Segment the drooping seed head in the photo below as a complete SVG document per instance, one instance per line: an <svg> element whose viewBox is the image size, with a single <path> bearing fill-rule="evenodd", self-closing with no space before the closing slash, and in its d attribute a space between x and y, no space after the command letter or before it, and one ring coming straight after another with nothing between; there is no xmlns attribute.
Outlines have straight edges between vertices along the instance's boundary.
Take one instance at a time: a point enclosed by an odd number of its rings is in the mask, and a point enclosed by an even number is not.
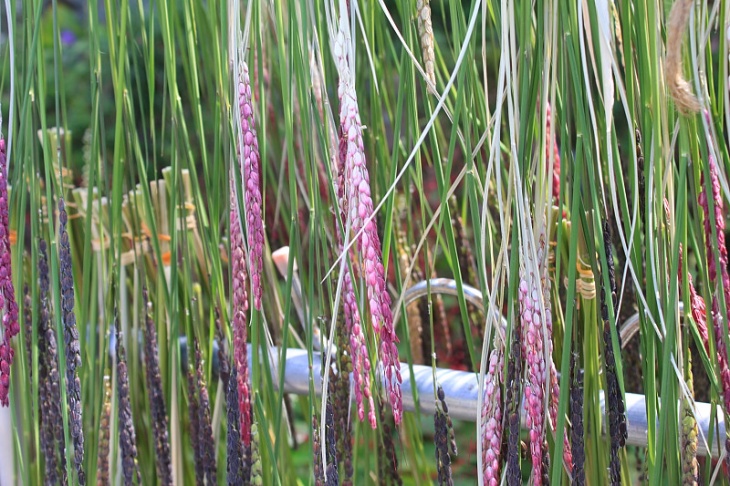
<svg viewBox="0 0 730 486"><path fill-rule="evenodd" d="M253 113L252 98L248 67L246 63L242 62L241 78L238 82L238 98L241 133L239 139L239 162L242 173L243 194L245 203L243 216L249 236L250 254L251 286L254 299L254 306L257 310L261 310L263 263L263 253L265 241L262 212L263 208L261 189L261 177L259 148Z"/></svg>
<svg viewBox="0 0 730 486"><path fill-rule="evenodd" d="M18 313L18 307L15 297L15 292L12 279L11 252L9 218L9 202L7 182L8 172L5 143L4 139L0 138L0 313L2 313L2 333L0 337L0 406L9 406L10 369L13 362L14 352L9 341L19 332Z"/></svg>
<svg viewBox="0 0 730 486"><path fill-rule="evenodd" d="M542 294L536 285L537 280L533 274L527 275L523 273L519 286L520 315L522 330L522 344L526 362L527 370L524 394L527 414L527 428L529 432L533 483L537 486L542 485L543 467L543 455L542 448L545 435L544 426L544 412L543 405L546 387L546 370L544 354L543 326L544 322L540 303Z"/></svg>
<svg viewBox="0 0 730 486"><path fill-rule="evenodd" d="M120 426L120 435L119 440L122 459L122 472L125 486L132 486L135 482L139 485L141 481L140 473L137 461L136 435L132 417L132 411L129 390L129 385L126 360L121 333L117 332L116 348L117 350L117 386L118 408L118 418Z"/></svg>
<svg viewBox="0 0 730 486"><path fill-rule="evenodd" d="M434 49L435 45L431 15L430 0L417 0L416 6L417 26L421 45L424 68L429 84L428 89L430 93L435 93L435 53Z"/></svg>
<svg viewBox="0 0 730 486"><path fill-rule="evenodd" d="M247 336L247 322L246 313L248 309L248 295L246 289L248 276L246 255L242 231L237 214L236 205L235 188L231 180L230 207L230 232L232 285L231 294L232 319L231 323L233 334L233 352L236 369L237 367L238 394L241 424L239 430L244 446L248 447L250 442L251 414L250 392L248 379Z"/></svg>
<svg viewBox="0 0 730 486"><path fill-rule="evenodd" d="M484 392L482 412L482 428L481 432L482 442L482 474L485 486L496 486L500 483L501 468L502 427L501 392L503 363L504 357L504 345L502 339L495 335L493 348L490 354L489 365L484 383Z"/></svg>
<svg viewBox="0 0 730 486"><path fill-rule="evenodd" d="M86 482L85 472L83 468L84 458L84 437L82 425L81 386L77 372L77 368L81 366L81 356L78 330L74 310L74 287L73 268L69 237L67 230L68 217L63 198L58 201L59 221L59 255L62 321L64 326L64 334L66 357L66 384L71 434L74 450L74 462L79 483L83 486Z"/></svg>
<svg viewBox="0 0 730 486"><path fill-rule="evenodd" d="M357 97L354 84L354 75L350 63L353 57L349 54L350 38L348 13L342 2L338 30L335 40L334 56L339 76L338 94L340 102L341 158L343 162L341 209L346 218L346 226L350 228L350 234L356 237L363 276L367 289L366 296L373 327L379 339L379 357L384 370L387 394L392 407L396 425L400 424L402 417L401 376L397 345L398 341L391 312L391 300L387 289L381 248L375 220L362 134L363 129L360 119Z"/></svg>

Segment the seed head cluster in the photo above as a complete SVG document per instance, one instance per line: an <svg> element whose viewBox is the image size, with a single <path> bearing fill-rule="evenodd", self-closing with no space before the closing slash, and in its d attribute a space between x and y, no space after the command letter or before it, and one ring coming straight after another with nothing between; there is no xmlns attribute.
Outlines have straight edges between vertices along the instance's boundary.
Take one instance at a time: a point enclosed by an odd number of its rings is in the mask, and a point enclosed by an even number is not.
<svg viewBox="0 0 730 486"><path fill-rule="evenodd" d="M642 138L640 130L636 127L635 132L635 145L637 157L638 190L639 204L638 204L642 221L646 221L645 216L646 207L642 200L645 193L644 161L644 157L642 145Z"/></svg>
<svg viewBox="0 0 730 486"><path fill-rule="evenodd" d="M553 162L552 183L552 189L553 201L557 202L560 197L561 162L558 144L552 129L552 113L551 106L548 102L546 108L547 113L546 128L545 127L546 150L546 163L549 163L552 151Z"/></svg>
<svg viewBox="0 0 730 486"><path fill-rule="evenodd" d="M97 463L97 486L105 486L109 484L109 464L110 442L111 407L112 397L110 376L106 375L104 378L104 399L100 421L98 450Z"/></svg>
<svg viewBox="0 0 730 486"><path fill-rule="evenodd" d="M520 465L520 437L521 389L522 363L521 328L520 319L515 319L513 323L512 336L507 371L505 405L506 421L508 433L506 467L506 478L508 486L522 486L522 479Z"/></svg>
<svg viewBox="0 0 730 486"><path fill-rule="evenodd" d="M250 471L245 475L244 467L245 459L243 446L239 429L240 425L240 411L238 397L237 372L235 364L230 367L230 377L228 383L226 394L227 430L227 476L228 484L245 484L249 477Z"/></svg>
<svg viewBox="0 0 730 486"><path fill-rule="evenodd" d="M350 44L349 17L344 10L340 12L339 30L334 43L334 56L339 75L338 92L340 103L341 152L344 148L343 197L340 201L340 207L346 216L346 221L352 235L356 235L363 276L367 289L367 298L373 327L379 339L379 357L384 369L387 395L391 405L396 425L402 421L401 373L397 345L398 341L391 312L391 300L387 290L381 247L373 212L373 204L367 167L357 97L354 84L354 77L349 60L348 51Z"/></svg>
<svg viewBox="0 0 730 486"><path fill-rule="evenodd" d="M116 343L117 357L117 385L118 407L118 418L120 426L120 436L119 440L122 459L122 473L125 486L131 486L135 484L141 485L141 480L139 468L137 461L136 435L132 417L132 413L129 389L129 384L125 352L122 340L122 335L117 330L117 339Z"/></svg>
<svg viewBox="0 0 730 486"><path fill-rule="evenodd" d="M542 485L543 461L542 443L545 439L544 422L545 415L543 406L546 384L546 369L544 356L543 321L542 313L540 308L541 294L536 286L536 280L533 274L523 275L519 287L520 315L523 335L522 340L523 351L526 360L527 370L524 394L527 414L527 427L529 431L533 471L532 475L533 483L537 486Z"/></svg>
<svg viewBox="0 0 730 486"><path fill-rule="evenodd" d="M230 223L232 287L232 296L231 300L232 314L233 352L238 386L239 412L241 423L239 430L244 446L248 447L250 440L251 417L250 412L251 407L248 374L247 341L247 322L246 313L248 309L248 296L246 288L248 277L246 255L242 229L238 217L235 186L231 178L230 205Z"/></svg>
<svg viewBox="0 0 730 486"><path fill-rule="evenodd" d="M345 265L343 278L344 312L345 331L350 337L350 350L352 354L354 390L357 408L358 417L360 421L364 420L365 413L364 402L368 402L368 418L371 426L374 430L377 425L375 413L375 408L371 391L370 376L371 366L367 351L365 339L359 313L354 286L349 268Z"/></svg>
<svg viewBox="0 0 730 486"><path fill-rule="evenodd" d="M689 399L683 396L681 403L681 426L680 437L681 451L682 481L683 485L690 486L697 486L699 483L699 466L697 458L698 434L699 434L698 425L690 406ZM692 399L694 395L691 352L688 346L686 350L684 372L686 385Z"/></svg>
<svg viewBox="0 0 730 486"><path fill-rule="evenodd" d="M703 297L698 294L694 286L692 276L687 272L686 277L688 282L689 292L689 298L692 318L695 322L696 326L704 347L708 353L710 352L709 339L709 335L706 318L706 306ZM683 252L680 244L679 264L678 271L680 286L682 288L681 284L685 275L683 271Z"/></svg>
<svg viewBox="0 0 730 486"><path fill-rule="evenodd" d="M322 426L319 422L314 411L312 415L313 429L313 454L315 477L315 483L324 486L336 486L340 485L337 452L337 442L335 428L335 423L333 402L333 394L329 394L327 403L325 409L325 420L324 425L325 429L326 453L326 470L322 468L320 436L320 427Z"/></svg>
<svg viewBox="0 0 730 486"><path fill-rule="evenodd" d="M501 392L504 351L504 343L498 335L494 337L494 346L490 355L488 369L485 375L481 430L482 444L482 473L485 486L497 486L500 481L500 467L502 439L502 427Z"/></svg>
<svg viewBox="0 0 730 486"><path fill-rule="evenodd" d="M11 339L19 333L18 310L12 278L9 214L8 206L9 202L7 182L8 172L6 153L5 140L0 137L0 311L2 315L3 331L0 337L0 406L9 406L10 368L13 362L14 352L11 346Z"/></svg>
<svg viewBox="0 0 730 486"><path fill-rule="evenodd" d="M251 428L251 449L250 484L253 486L263 486L263 469L260 451L260 439L258 429L258 425L253 421Z"/></svg>
<svg viewBox="0 0 730 486"><path fill-rule="evenodd" d="M388 486L402 486L402 479L399 472L398 465L398 460L393 435L392 424L386 416L383 401L379 395L377 395L377 403L381 426L379 430L380 442L378 462L378 472L380 484Z"/></svg>
<svg viewBox="0 0 730 486"><path fill-rule="evenodd" d="M196 484L204 484L205 472L203 460L203 448L200 439L200 406L196 386L195 368L192 364L187 367L188 408L189 424L189 432L191 444L194 452L194 465Z"/></svg>
<svg viewBox="0 0 730 486"><path fill-rule="evenodd" d="M436 410L434 414L436 457L438 473L438 482L440 486L450 486L454 484L452 476L451 462L451 455L456 456L458 452L457 449L452 421L449 415L449 410L445 398L445 394L440 384L437 388L437 393Z"/></svg>
<svg viewBox="0 0 730 486"><path fill-rule="evenodd" d="M416 6L417 16L417 26L422 50L422 54L426 75L430 84L429 89L430 92L435 92L435 57L434 46L435 46L431 15L430 0L417 0Z"/></svg>
<svg viewBox="0 0 730 486"><path fill-rule="evenodd" d="M199 406L198 410L199 418L199 428L197 441L201 450L202 460L202 464L207 484L213 485L217 484L217 470L215 452L216 450L211 421L209 396L204 374L202 356L198 340L194 339L195 364L196 372L197 390L199 401Z"/></svg>
<svg viewBox="0 0 730 486"><path fill-rule="evenodd" d="M239 149L240 163L242 167L245 207L245 219L249 236L251 271L251 285L255 308L261 310L264 237L264 232L262 212L263 208L260 184L260 158L258 140L253 115L252 98L248 66L243 61L241 79L238 84L238 98L243 147L242 154Z"/></svg>
<svg viewBox="0 0 730 486"><path fill-rule="evenodd" d="M707 257L707 265L711 288L715 288L718 284L718 268L715 256L715 249L719 255L719 269L726 306L730 306L730 274L728 270L728 256L724 232L725 226L723 210L723 202L715 159L710 155L708 169L710 176L711 196L706 192L704 182L704 173L701 178L702 189L698 198L698 202L703 209L704 215L705 242ZM727 311L721 310L719 300L715 292L713 294L711 315L719 366L723 400L726 413L730 410L730 370L725 339L728 333L728 325L726 321ZM710 197L712 198L714 209L714 221L711 217L709 202ZM726 447L730 452L730 438L726 443ZM713 238L713 225L717 236Z"/></svg>
<svg viewBox="0 0 730 486"><path fill-rule="evenodd" d="M557 371L553 357L553 344L552 340L553 330L551 302L551 281L548 274L547 262L548 260L546 240L546 228L542 228L538 242L537 251L537 258L539 263L540 281L542 292L544 312L544 318L547 335L544 345L547 352L550 371L549 385L549 396L548 409L550 422L553 429L557 426L560 390ZM563 462L568 471L572 471L572 452L567 429L563 436ZM549 461L547 449L544 455L544 462ZM559 188L559 174L558 176L558 190Z"/></svg>
<svg viewBox="0 0 730 486"><path fill-rule="evenodd" d="M152 427L155 443L156 464L159 482L163 485L172 485L172 478L170 449L167 425L166 409L159 364L156 326L152 317L151 304L146 286L142 291L145 316L145 369L150 405Z"/></svg>
<svg viewBox="0 0 730 486"><path fill-rule="evenodd" d="M82 486L87 482L83 468L84 456L84 437L82 425L81 387L79 378L77 374L77 368L81 366L81 359L78 329L74 312L74 287L73 270L69 236L67 230L68 217L63 198L58 201L59 221L59 258L61 285L61 307L64 330L66 365L66 385L69 414L69 423L74 450L74 462L79 482Z"/></svg>
<svg viewBox="0 0 730 486"><path fill-rule="evenodd" d="M621 465L618 453L620 449L625 446L627 435L627 430L624 401L619 385L612 337L612 326L609 317L609 311L607 301L606 290L601 288L601 309L604 326L603 331L605 367L606 373L608 410L607 410L609 430L611 439L611 447L609 467L609 475L610 485L621 485ZM616 301L616 287L609 226L605 220L603 230L604 246L606 254L607 270L612 302Z"/></svg>
<svg viewBox="0 0 730 486"><path fill-rule="evenodd" d="M570 395L570 414L572 427L571 432L571 444L573 459L573 466L572 470L573 484L577 486L585 486L585 460L583 408L584 401L583 397L584 393L584 370L578 366L578 356L576 352L571 355L571 371L572 377Z"/></svg>
<svg viewBox="0 0 730 486"><path fill-rule="evenodd" d="M352 423L350 419L350 383L349 374L354 371L350 355L346 352L348 340L343 324L344 318L344 310L340 308L336 333L337 345L337 374L331 368L330 375L333 386L333 391L330 395L333 401L333 417L336 429L337 457L340 463L339 474L343 486L351 486L354 472L352 460Z"/></svg>
<svg viewBox="0 0 730 486"><path fill-rule="evenodd" d="M65 451L65 439L63 431L63 420L61 410L60 377L58 367L58 352L55 328L52 321L49 297L50 284L46 242L40 239L38 268L39 272L40 307L38 341L39 357L39 389L41 432L41 445L44 455L45 463L46 481L56 484L59 477L66 477L66 462L61 457L61 451Z"/></svg>

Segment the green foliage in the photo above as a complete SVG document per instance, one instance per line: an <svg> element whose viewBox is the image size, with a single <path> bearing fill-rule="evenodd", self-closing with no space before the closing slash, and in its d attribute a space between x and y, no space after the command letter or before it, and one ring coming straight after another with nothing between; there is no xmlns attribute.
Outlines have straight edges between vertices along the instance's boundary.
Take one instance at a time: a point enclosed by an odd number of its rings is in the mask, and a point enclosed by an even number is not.
<svg viewBox="0 0 730 486"><path fill-rule="evenodd" d="M720 281L710 282L708 260L722 265L717 226L707 233L698 195L710 189L710 153L719 167L723 201L727 204L728 142L728 0L695 4L687 28L668 31L669 4L626 0L568 3L555 0L431 1L438 95L429 94L422 70L415 0L351 1L353 7L355 84L384 264L397 321L400 360L409 364L473 371L481 384L496 331L509 337L520 314L518 286L532 270L550 290L538 300L552 312L551 357L560 375L557 419L546 438L551 461L546 472L554 484L568 484L561 437L569 429L570 355L576 351L584 374L586 483L605 484L611 449L610 423L600 408L609 389L606 345L613 348L620 392L646 394L647 442L640 450L649 484L678 484L683 463L678 403L695 404L684 384L685 355L692 344L696 364L704 371L706 401L724 406L719 350L730 345L724 331L705 342L690 309L689 275L709 308L727 309ZM109 331L118 308L127 357L130 394L142 484L156 484L155 449L141 339L143 286L148 287L157 334L174 474L180 484L191 483L195 470L185 374L190 351L180 343L199 339L210 400L218 483L225 483L226 436L225 389L218 375L218 347L230 348L229 176L241 183L236 164L236 87L229 49L230 25L241 26L251 81L262 168L261 181L266 238L263 309L248 311L253 405L263 484L309 484L314 472L312 410L323 410L316 377L311 374L306 395L283 395L287 362L269 348L305 348L311 367L319 358L320 336L332 337L333 314L343 306L338 284L341 254L336 243L337 222L338 80L329 34L329 4L294 0L246 1L233 13L227 0L90 1L81 15L55 0L43 9L37 1L14 2L14 67L7 41L1 46L4 137L12 135L10 225L17 238L12 255L15 289L31 286L33 328L15 338L11 391L14 473L22 484L41 484L44 468L40 445L38 349L38 240L48 241L54 323L61 344L57 201L67 200L82 363L80 370L88 482L95 483L106 377L114 372ZM370 453L392 438L403 484L429 484L437 478L431 415L419 413L435 400L435 389L409 387L417 408L386 438L388 409L375 431L352 415L354 484L384 481L382 454ZM666 86L666 44L674 35L683 37L683 73L709 115L680 115ZM460 453L451 459L455 484L477 482L481 433L476 409L473 422L453 421ZM637 356L642 378L639 390L631 387L627 352L620 353L621 322L638 312ZM422 279L453 278L457 294L442 298L431 291L410 310L403 303L404 291ZM369 356L376 364L377 342L369 318L364 278L354 280ZM608 247L612 251L618 290L602 317L601 292L610 293ZM117 475L119 419L111 414L111 478ZM633 449L619 453L623 485L636 476ZM717 484L727 482L717 461L699 459L702 483L719 471ZM71 134L58 165L52 126ZM481 290L485 311L481 313L465 298L464 285ZM704 444L724 444L714 413ZM290 249L285 269L272 254L284 245ZM216 308L222 313L223 343L215 339ZM371 372L375 393L384 393L375 364ZM532 471L529 454L520 463L525 482ZM728 313L720 311L718 324L726 331ZM613 237L604 241L603 222L609 223ZM69 415L64 409L64 436L69 439ZM610 342L604 342L604 316L609 324ZM468 246L475 263L462 257Z"/></svg>

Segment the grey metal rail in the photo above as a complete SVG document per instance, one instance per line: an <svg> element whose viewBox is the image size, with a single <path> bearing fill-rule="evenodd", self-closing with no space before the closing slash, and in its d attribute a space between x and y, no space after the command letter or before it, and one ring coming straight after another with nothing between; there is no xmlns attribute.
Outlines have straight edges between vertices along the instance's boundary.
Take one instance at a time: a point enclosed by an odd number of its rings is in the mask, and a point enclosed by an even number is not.
<svg viewBox="0 0 730 486"><path fill-rule="evenodd" d="M477 373L438 368L434 371L430 366L415 365L410 366L406 363L401 363L403 407L407 411L431 414L435 412L434 380L443 387L449 405L450 415L457 420L476 421L478 410L478 377ZM277 376L279 363L285 365L284 392L302 395L308 394L310 378L314 380L315 392L321 396L321 354L314 351L311 369L306 350L291 348L285 350L284 356L279 357L280 349L271 347L270 362L274 368L273 373ZM626 409L628 436L627 445L646 446L648 439L648 425L644 395L626 393ZM417 283L406 291L404 302L405 306L428 293L458 295L456 284L452 279L437 278ZM703 438L698 441L698 454L706 456L708 452L705 441L710 435L710 425L712 414L712 404L696 402L697 421ZM717 458L720 454L719 442L724 443L725 431L722 411L719 406L716 411L715 432L712 447L713 456ZM638 314L629 318L620 329L624 346L638 330L639 318ZM482 294L477 289L463 284L463 295L468 302L483 310ZM601 413L605 415L605 400L601 391L600 399ZM506 320L502 316L502 323L506 326ZM249 351L248 355L250 360L253 354Z"/></svg>
<svg viewBox="0 0 730 486"><path fill-rule="evenodd" d="M435 371L435 378L444 390L452 418L467 421L476 421L478 396L478 377L477 373L438 368ZM401 363L403 406L406 411L434 414L435 408L434 391L434 372L430 366L413 365L413 374L407 363ZM294 394L305 395L309 393L310 369L306 350L288 348L282 361L285 365L284 392ZM637 446L647 446L647 423L644 395L626 393L626 410L628 430L627 444ZM710 435L711 404L697 402L696 406L698 414L698 425L706 438ZM314 353L311 372L316 393L321 395L321 353ZM707 455L707 450L702 440L698 440L698 454ZM719 436L725 438L724 424L720 417ZM716 439L713 445L713 456L719 456ZM605 413L605 403L601 394L601 414ZM417 391L418 401L414 399L414 387ZM278 359L272 359L273 365L277 367ZM719 408L716 416L721 417L722 413ZM275 348L271 351L277 355L279 350ZM279 374L276 368L274 375ZM719 437L716 432L713 437Z"/></svg>

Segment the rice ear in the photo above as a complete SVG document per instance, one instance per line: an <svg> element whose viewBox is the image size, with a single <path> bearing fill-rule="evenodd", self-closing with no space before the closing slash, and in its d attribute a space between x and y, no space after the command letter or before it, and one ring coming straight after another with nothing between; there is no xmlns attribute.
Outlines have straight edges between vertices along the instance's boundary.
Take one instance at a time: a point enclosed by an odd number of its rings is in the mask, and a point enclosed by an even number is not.
<svg viewBox="0 0 730 486"><path fill-rule="evenodd" d="M109 484L109 463L110 441L111 405L112 398L111 389L111 383L109 375L104 375L104 399L99 429L99 436L97 460L97 486L104 486Z"/></svg>
<svg viewBox="0 0 730 486"><path fill-rule="evenodd" d="M59 254L62 320L64 328L64 335L66 351L66 375L67 399L69 411L70 427L74 453L74 463L77 473L78 481L82 486L86 484L86 477L84 469L84 440L81 398L81 385L77 370L82 364L79 340L79 333L74 312L74 290L73 267L69 237L67 230L68 218L63 197L62 198L58 201L59 221Z"/></svg>
<svg viewBox="0 0 730 486"><path fill-rule="evenodd" d="M125 486L132 486L135 482L141 486L141 480L139 466L137 460L136 434L132 417L132 411L128 375L125 352L122 340L122 335L118 328L119 324L117 319L115 330L116 334L117 372L117 387L118 405L117 410L120 427L119 434L119 440L122 459L122 472Z"/></svg>
<svg viewBox="0 0 730 486"><path fill-rule="evenodd" d="M583 421L584 403L583 399L584 391L584 370L579 368L578 359L578 354L574 352L571 356L571 368L572 376L570 394L570 414L572 427L571 432L571 445L573 464L572 473L574 486L585 486L585 458L584 435L584 425Z"/></svg>
<svg viewBox="0 0 730 486"><path fill-rule="evenodd" d="M432 23L430 4L430 0L417 0L416 10L418 31L422 50L422 54L424 66L428 82L428 89L429 93L436 94L435 87L435 68L434 37Z"/></svg>
<svg viewBox="0 0 730 486"><path fill-rule="evenodd" d="M682 39L689 20L693 0L676 0L671 9L667 23L666 65L665 70L666 81L670 96L672 97L676 106L681 113L688 115L699 112L703 106L692 91L690 84L683 76L682 61Z"/></svg>
<svg viewBox="0 0 730 486"><path fill-rule="evenodd" d="M681 452L682 484L686 486L695 486L699 484L699 468L697 457L698 436L699 432L697 422L693 414L687 397L683 397L681 401L681 438ZM684 368L684 376L689 393L694 399L694 394L691 351L688 346L686 350Z"/></svg>
<svg viewBox="0 0 730 486"><path fill-rule="evenodd" d="M482 413L482 428L481 432L482 448L482 469L481 473L484 479L484 484L488 486L496 486L500 480L502 435L503 434L501 388L505 345L501 338L497 335L494 340L493 349L490 354L487 373L485 377L484 394Z"/></svg>

